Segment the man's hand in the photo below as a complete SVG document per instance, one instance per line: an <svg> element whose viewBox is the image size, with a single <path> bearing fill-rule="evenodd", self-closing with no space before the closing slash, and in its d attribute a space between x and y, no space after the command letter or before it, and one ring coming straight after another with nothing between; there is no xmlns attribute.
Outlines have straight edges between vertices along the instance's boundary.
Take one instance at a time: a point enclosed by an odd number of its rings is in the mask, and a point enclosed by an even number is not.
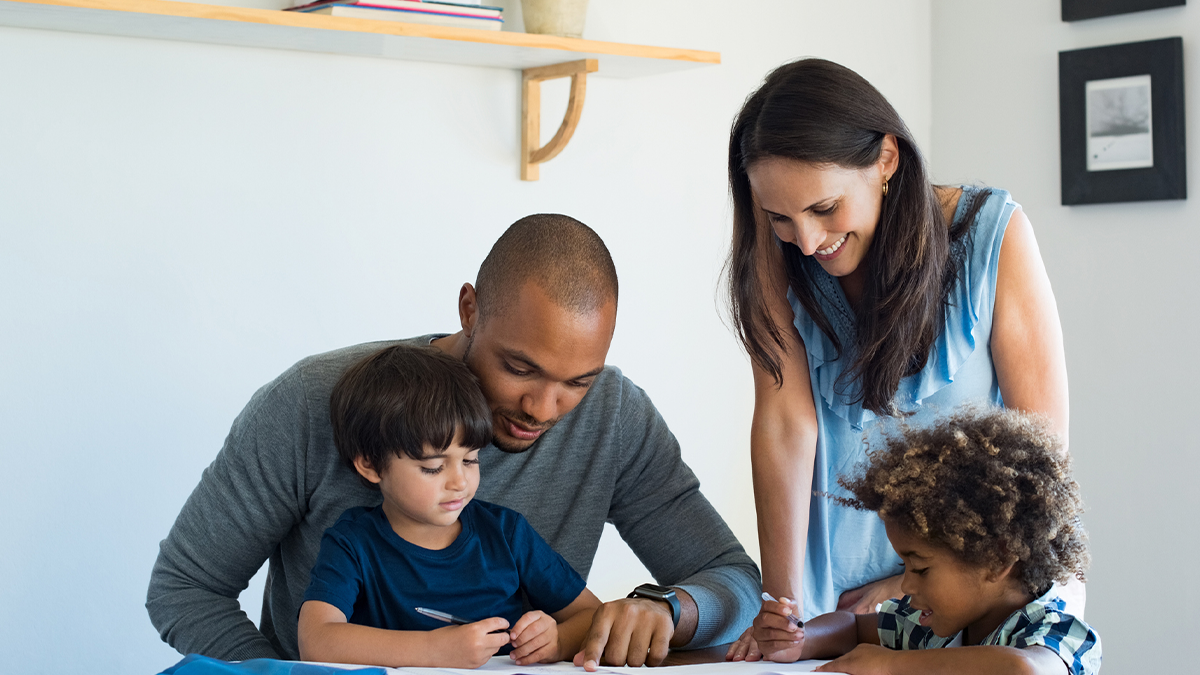
<svg viewBox="0 0 1200 675"><path fill-rule="evenodd" d="M554 618L541 611L532 611L523 615L509 632L514 648L509 656L519 665L527 665L541 662L550 663L561 660L559 652L558 635L558 625Z"/></svg>
<svg viewBox="0 0 1200 675"><path fill-rule="evenodd" d="M779 602L764 601L759 614L754 618L752 634L764 659L779 662L792 662L800 660L804 645L804 629L790 621L788 617L796 612L795 605L787 598L780 598Z"/></svg>
<svg viewBox="0 0 1200 675"><path fill-rule="evenodd" d="M902 575L898 575L867 584L859 588L846 591L840 596L837 609L849 611L855 614L867 614L876 612L879 604L889 599L902 597L901 585Z"/></svg>
<svg viewBox="0 0 1200 675"><path fill-rule="evenodd" d="M591 627L581 649L574 657L574 664L592 672L598 665L616 666L627 665L637 667L645 665L660 666L667 656L674 631L671 608L664 602L642 598L626 598L602 604L594 614Z"/></svg>
<svg viewBox="0 0 1200 675"><path fill-rule="evenodd" d="M889 665L896 652L878 645L866 644L860 644L850 652L828 663L817 667L814 672L824 672L845 673L851 675L889 675Z"/></svg>
<svg viewBox="0 0 1200 675"><path fill-rule="evenodd" d="M493 617L469 624L436 629L427 633L436 639L435 649L438 654L440 667L467 668L473 669L483 665L505 645L511 640L509 632L497 632L508 628L508 621L500 617Z"/></svg>

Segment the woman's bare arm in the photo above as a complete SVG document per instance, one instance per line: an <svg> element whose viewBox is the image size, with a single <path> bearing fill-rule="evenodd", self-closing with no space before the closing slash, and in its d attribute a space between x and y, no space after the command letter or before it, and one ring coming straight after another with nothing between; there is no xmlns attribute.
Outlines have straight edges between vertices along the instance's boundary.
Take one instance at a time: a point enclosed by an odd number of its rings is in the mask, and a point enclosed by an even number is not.
<svg viewBox="0 0 1200 675"><path fill-rule="evenodd" d="M1055 300L1030 222L1019 208L1010 218L1000 251L991 341L992 356L1005 406L1046 416L1059 436L1066 451L1069 438L1069 401L1063 337Z"/></svg>
<svg viewBox="0 0 1200 675"><path fill-rule="evenodd" d="M784 336L787 352L781 355L782 383L778 385L772 376L757 365L753 366L755 401L751 430L751 455L764 589L776 597L788 597L803 608L802 579L818 428L805 347L793 323L793 311L787 300L787 284L781 251L770 244L763 253L764 292L772 318Z"/></svg>

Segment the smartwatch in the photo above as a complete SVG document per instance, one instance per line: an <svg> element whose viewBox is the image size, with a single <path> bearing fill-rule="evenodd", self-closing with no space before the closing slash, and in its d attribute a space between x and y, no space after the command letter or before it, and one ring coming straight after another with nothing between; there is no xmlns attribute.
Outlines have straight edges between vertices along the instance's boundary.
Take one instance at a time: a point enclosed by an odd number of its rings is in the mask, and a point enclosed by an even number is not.
<svg viewBox="0 0 1200 675"><path fill-rule="evenodd" d="M671 610L673 626L677 629L681 614L681 608L680 603L674 590L668 587L661 586L654 584L647 583L638 586L626 597L631 598L643 598L665 602L670 606Z"/></svg>

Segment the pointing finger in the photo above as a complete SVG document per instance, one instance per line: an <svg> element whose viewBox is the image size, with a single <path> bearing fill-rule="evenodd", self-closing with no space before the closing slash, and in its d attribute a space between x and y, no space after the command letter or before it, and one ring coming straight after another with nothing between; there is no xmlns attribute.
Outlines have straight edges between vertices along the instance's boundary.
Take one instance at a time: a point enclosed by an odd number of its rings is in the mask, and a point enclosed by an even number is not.
<svg viewBox="0 0 1200 675"><path fill-rule="evenodd" d="M608 642L611 625L611 620L604 617L597 616L597 620L592 625L584 641L582 648L575 658L575 665L581 666L590 671L595 669L599 662L602 653Z"/></svg>

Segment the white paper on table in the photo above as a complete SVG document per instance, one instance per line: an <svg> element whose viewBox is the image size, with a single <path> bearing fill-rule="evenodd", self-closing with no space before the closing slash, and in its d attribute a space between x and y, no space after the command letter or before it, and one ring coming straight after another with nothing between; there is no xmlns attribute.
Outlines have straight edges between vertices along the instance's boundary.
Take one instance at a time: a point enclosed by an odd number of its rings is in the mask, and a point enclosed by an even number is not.
<svg viewBox="0 0 1200 675"><path fill-rule="evenodd" d="M794 663L752 662L724 662L650 668L642 667L600 667L594 672L604 675L703 675L786 675L811 672L817 667L829 662L824 660L809 660ZM384 668L388 675L472 675L476 673L486 673L490 675L586 675L584 669L567 662L518 666L508 656L496 656L477 669L437 668ZM368 667L342 664L321 664L347 668L357 668Z"/></svg>
<svg viewBox="0 0 1200 675"><path fill-rule="evenodd" d="M413 673L413 675L471 675L475 673L486 673L493 675L587 675L583 668L574 666L571 662L565 661L548 664L535 664L523 666L516 665L509 656L495 656L482 666L476 669L455 669L451 668L433 669L405 669L415 671L440 671L440 673L427 672ZM600 674L614 672L614 670L605 668L594 671Z"/></svg>
<svg viewBox="0 0 1200 675"><path fill-rule="evenodd" d="M627 675L634 673L641 675L784 675L812 672L817 667L830 662L826 660L807 660L793 663L776 663L767 661L745 662L747 661L709 663L675 666L666 666L649 669L629 667L612 667L606 668L609 672Z"/></svg>
<svg viewBox="0 0 1200 675"><path fill-rule="evenodd" d="M586 671L568 662L562 662L550 664L537 664L526 666L518 666L507 656L495 656L477 669L410 667L393 668L378 666L315 662L310 663L344 669L377 668L382 669L389 675L473 675L481 672L491 675L586 675ZM598 669L596 673L613 673L605 669Z"/></svg>

